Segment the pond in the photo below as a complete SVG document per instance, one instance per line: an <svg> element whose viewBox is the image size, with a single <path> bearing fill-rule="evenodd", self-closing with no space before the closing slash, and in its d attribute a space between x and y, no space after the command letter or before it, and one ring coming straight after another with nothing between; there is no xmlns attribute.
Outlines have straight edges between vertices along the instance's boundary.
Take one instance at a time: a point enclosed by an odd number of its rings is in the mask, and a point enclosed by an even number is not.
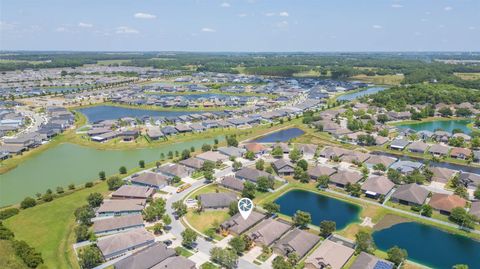
<svg viewBox="0 0 480 269"><path fill-rule="evenodd" d="M319 226L321 221L326 220L335 221L336 223L337 230L341 230L351 223L359 220L360 207L356 205L322 195L313 192L301 190L291 190L275 200L275 203L280 204L280 213L289 216L293 216L297 210L305 211L310 213L312 218L312 224Z"/></svg>
<svg viewBox="0 0 480 269"><path fill-rule="evenodd" d="M198 111L194 112L190 111L160 111L143 109L129 108L120 107L114 106L95 106L91 107L83 108L77 110L86 116L89 122L93 123L105 120L115 120L126 117L139 118L146 116L161 116L165 117L174 116L179 116L183 115L203 113L204 112Z"/></svg>
<svg viewBox="0 0 480 269"><path fill-rule="evenodd" d="M339 101L351 101L358 98L369 95L377 93L386 89L382 87L373 87L365 90L352 93L348 93L340 96L336 99Z"/></svg>
<svg viewBox="0 0 480 269"><path fill-rule="evenodd" d="M472 122L469 120L440 120L436 121L432 121L415 123L401 124L395 125L401 129L411 129L417 131L429 131L434 132L440 129L452 133L454 129L459 129L466 134L470 134L472 130L466 126Z"/></svg>
<svg viewBox="0 0 480 269"><path fill-rule="evenodd" d="M449 269L456 264L467 264L471 268L480 268L480 242L474 240L469 238L448 233L430 226L414 222L399 223L391 227L373 233L373 237L376 244L381 250L385 251L396 245L407 250L409 259L433 268L444 269Z"/></svg>
<svg viewBox="0 0 480 269"><path fill-rule="evenodd" d="M167 145L157 148L134 149L128 150L99 150L68 143L59 145L45 151L23 162L17 167L4 174L0 175L0 207L19 202L27 196L33 196L38 192L43 193L50 187L54 192L56 187L61 186L65 188L72 183L78 185L98 178L99 171L105 171L107 175L117 173L120 166L125 166L129 169L138 166L139 160L145 160L146 163L159 160L162 152L166 157L169 151L181 151L185 149L189 149L193 146L197 149L206 143L213 144L214 137L210 139L201 139ZM217 137L220 141L224 139L223 137Z"/></svg>
<svg viewBox="0 0 480 269"><path fill-rule="evenodd" d="M287 142L291 139L298 137L306 133L302 130L298 128L287 128L289 129L285 129L271 133L253 140L253 141L250 142L263 143Z"/></svg>

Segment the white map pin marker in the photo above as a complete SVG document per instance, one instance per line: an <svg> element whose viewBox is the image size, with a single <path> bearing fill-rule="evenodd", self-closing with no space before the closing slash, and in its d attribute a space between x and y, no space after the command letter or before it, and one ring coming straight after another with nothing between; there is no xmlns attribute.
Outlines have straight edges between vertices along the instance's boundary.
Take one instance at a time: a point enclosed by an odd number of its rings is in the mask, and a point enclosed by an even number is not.
<svg viewBox="0 0 480 269"><path fill-rule="evenodd" d="M245 220L248 218L252 211L254 206L252 200L248 198L243 198L239 200L238 204L238 208L241 215L244 220Z"/></svg>

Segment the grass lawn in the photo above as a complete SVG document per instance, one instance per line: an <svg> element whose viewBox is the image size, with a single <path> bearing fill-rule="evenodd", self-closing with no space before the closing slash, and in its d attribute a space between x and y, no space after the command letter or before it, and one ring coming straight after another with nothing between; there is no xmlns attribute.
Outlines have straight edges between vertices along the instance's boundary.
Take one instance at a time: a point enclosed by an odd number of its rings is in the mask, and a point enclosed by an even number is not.
<svg viewBox="0 0 480 269"><path fill-rule="evenodd" d="M210 262L207 262L203 264L200 267L200 269L218 269L219 267L214 264Z"/></svg>
<svg viewBox="0 0 480 269"><path fill-rule="evenodd" d="M76 208L86 203L86 198L89 193L96 192L104 193L108 190L106 183L100 183L91 188L83 189L66 196L56 199L51 202L42 204L35 207L23 210L19 214L4 221L4 225L13 231L17 240L24 240L42 254L45 264L49 268L78 268L72 245L74 242L74 233L75 221L73 213Z"/></svg>
<svg viewBox="0 0 480 269"><path fill-rule="evenodd" d="M480 79L480 73L455 73L453 74L459 77L464 80L476 80Z"/></svg>
<svg viewBox="0 0 480 269"><path fill-rule="evenodd" d="M187 258L195 254L193 253L189 250L184 247L180 246L176 247L175 249L179 255L180 255Z"/></svg>
<svg viewBox="0 0 480 269"><path fill-rule="evenodd" d="M188 195L187 198L191 198L195 199L198 195L207 193L224 192L232 192L232 191L217 185L218 184L209 184L211 185L206 185L206 186L195 191Z"/></svg>
<svg viewBox="0 0 480 269"><path fill-rule="evenodd" d="M230 216L227 210L220 210L204 211L199 213L195 210L189 210L185 217L187 222L193 227L204 234L209 228L211 228L214 223L220 224L227 220Z"/></svg>
<svg viewBox="0 0 480 269"><path fill-rule="evenodd" d="M273 255L273 252L269 252L271 253L263 253L259 255L256 259L262 262L264 262Z"/></svg>
<svg viewBox="0 0 480 269"><path fill-rule="evenodd" d="M15 254L10 241L4 240L0 240L0 268L19 269L24 269L28 268L20 258Z"/></svg>
<svg viewBox="0 0 480 269"><path fill-rule="evenodd" d="M399 85L402 81L404 79L404 75L381 75L369 76L361 74L362 75L358 75L351 77L351 79L358 80L365 82L383 85Z"/></svg>

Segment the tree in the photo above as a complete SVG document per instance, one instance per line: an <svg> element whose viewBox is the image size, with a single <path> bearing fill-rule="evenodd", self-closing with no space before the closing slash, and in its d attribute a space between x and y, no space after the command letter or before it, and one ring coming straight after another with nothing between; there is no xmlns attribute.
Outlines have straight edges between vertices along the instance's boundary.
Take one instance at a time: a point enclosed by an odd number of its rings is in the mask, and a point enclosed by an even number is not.
<svg viewBox="0 0 480 269"><path fill-rule="evenodd" d="M74 215L76 219L76 221L82 224L89 226L92 224L91 219L95 217L95 213L93 209L88 205L85 205L80 207L75 210Z"/></svg>
<svg viewBox="0 0 480 269"><path fill-rule="evenodd" d="M426 204L422 206L421 210L421 214L422 216L431 217L433 212L432 207L430 205Z"/></svg>
<svg viewBox="0 0 480 269"><path fill-rule="evenodd" d="M151 202L150 205L143 210L143 216L145 220L149 222L156 221L162 218L165 213L166 209L165 208L166 202L164 199L160 198Z"/></svg>
<svg viewBox="0 0 480 269"><path fill-rule="evenodd" d="M331 221L325 220L320 222L320 235L324 238L326 238L336 230L336 223L335 221Z"/></svg>
<svg viewBox="0 0 480 269"><path fill-rule="evenodd" d="M208 171L213 173L215 167L215 163L211 161L205 161L202 166L202 171Z"/></svg>
<svg viewBox="0 0 480 269"><path fill-rule="evenodd" d="M14 238L14 233L10 230L7 228L3 226L2 222L0 222L0 240L10 240Z"/></svg>
<svg viewBox="0 0 480 269"><path fill-rule="evenodd" d="M377 115L377 121L383 124L384 123L388 121L388 116L385 114L381 114Z"/></svg>
<svg viewBox="0 0 480 269"><path fill-rule="evenodd" d="M255 153L251 151L247 151L245 154L245 158L249 160L254 160L255 158Z"/></svg>
<svg viewBox="0 0 480 269"><path fill-rule="evenodd" d="M89 188L93 187L93 182L89 181L91 182L86 182L84 186L86 187L84 188Z"/></svg>
<svg viewBox="0 0 480 269"><path fill-rule="evenodd" d="M402 180L402 175L399 171L390 168L389 170L388 168L387 175L388 179L389 179L396 184L401 184Z"/></svg>
<svg viewBox="0 0 480 269"><path fill-rule="evenodd" d="M276 256L272 262L272 268L275 269L293 269L294 267L288 262L287 262L283 256Z"/></svg>
<svg viewBox="0 0 480 269"><path fill-rule="evenodd" d="M293 217L293 221L296 226L298 226L303 229L306 228L311 221L311 215L310 213L298 210L297 210Z"/></svg>
<svg viewBox="0 0 480 269"><path fill-rule="evenodd" d="M182 245L188 248L191 248L197 239L197 235L196 232L189 228L187 228L181 233L182 239Z"/></svg>
<svg viewBox="0 0 480 269"><path fill-rule="evenodd" d="M211 150L212 148L212 146L208 144L203 144L201 148L202 152L206 152Z"/></svg>
<svg viewBox="0 0 480 269"><path fill-rule="evenodd" d="M103 257L100 251L96 245L90 245L81 249L79 253L79 263L82 269L83 268L93 268L103 263Z"/></svg>
<svg viewBox="0 0 480 269"><path fill-rule="evenodd" d="M75 189L75 185L73 184L69 184L68 187L69 190L74 190Z"/></svg>
<svg viewBox="0 0 480 269"><path fill-rule="evenodd" d="M454 269L469 269L469 266L464 264L458 264L456 265L455 265L451 268Z"/></svg>
<svg viewBox="0 0 480 269"><path fill-rule="evenodd" d="M145 168L145 161L144 160L140 160L139 163L139 167L141 168Z"/></svg>
<svg viewBox="0 0 480 269"><path fill-rule="evenodd" d="M476 199L480 200L480 185L478 186L477 187L475 191L474 190L474 195L475 199Z"/></svg>
<svg viewBox="0 0 480 269"><path fill-rule="evenodd" d="M448 117L453 115L453 114L452 110L448 107L444 107L442 108L441 108L437 111L444 117Z"/></svg>
<svg viewBox="0 0 480 269"><path fill-rule="evenodd" d="M36 201L35 199L30 197L26 197L22 202L21 201L20 208L24 209L28 208L33 207L36 205Z"/></svg>
<svg viewBox="0 0 480 269"><path fill-rule="evenodd" d="M155 223L153 227L154 234L162 234L162 232L163 228L164 228L162 223L158 222L159 223Z"/></svg>
<svg viewBox="0 0 480 269"><path fill-rule="evenodd" d="M320 188L328 188L328 184L330 179L329 176L325 175L322 175L317 178L317 184L318 182L317 186Z"/></svg>
<svg viewBox="0 0 480 269"><path fill-rule="evenodd" d="M229 212L228 212L230 216L232 216L238 213L239 212L238 207L238 203L234 201L235 202L230 203L229 208Z"/></svg>
<svg viewBox="0 0 480 269"><path fill-rule="evenodd" d="M297 162L297 167L299 167L303 169L305 171L309 170L308 169L308 162L306 160L302 159Z"/></svg>
<svg viewBox="0 0 480 269"><path fill-rule="evenodd" d="M89 239L91 235L88 229L88 226L82 224L78 226L75 229L76 242L80 242L85 241Z"/></svg>
<svg viewBox="0 0 480 269"><path fill-rule="evenodd" d="M274 184L273 179L263 176L262 176L257 179L257 189L262 192L266 192L270 189L273 188Z"/></svg>
<svg viewBox="0 0 480 269"><path fill-rule="evenodd" d="M209 171L204 171L203 174L205 179L209 182L213 181L214 177L213 172Z"/></svg>
<svg viewBox="0 0 480 269"><path fill-rule="evenodd" d="M103 181L104 179L105 181L106 177L105 171L100 171L99 174L99 179Z"/></svg>
<svg viewBox="0 0 480 269"><path fill-rule="evenodd" d="M107 180L108 189L112 191L113 190L115 190L121 187L124 183L124 181L118 177L116 176L111 176L113 177L109 177Z"/></svg>
<svg viewBox="0 0 480 269"><path fill-rule="evenodd" d="M241 236L237 236L233 238L228 243L233 250L238 254L240 255L241 254L245 251L246 247L247 247L245 242L242 238Z"/></svg>
<svg viewBox="0 0 480 269"><path fill-rule="evenodd" d="M350 184L352 183L347 183L345 187L346 191L350 193L351 195L355 197L359 197L360 196L362 192L361 189L361 185L358 183Z"/></svg>
<svg viewBox="0 0 480 269"><path fill-rule="evenodd" d="M275 158L279 158L283 157L283 151L281 147L279 146L275 146L271 152L271 155Z"/></svg>
<svg viewBox="0 0 480 269"><path fill-rule="evenodd" d="M244 183L244 187L242 191L242 197L252 199L256 198L255 197L256 188L255 184L249 181L245 181Z"/></svg>
<svg viewBox="0 0 480 269"><path fill-rule="evenodd" d="M374 170L378 171L382 171L382 172L386 171L386 166L382 163L378 163L374 165L373 168Z"/></svg>
<svg viewBox="0 0 480 269"><path fill-rule="evenodd" d="M263 171L264 169L264 165L265 163L263 159L259 159L255 164L257 170Z"/></svg>
<svg viewBox="0 0 480 269"><path fill-rule="evenodd" d="M170 225L172 221L169 215L168 214L164 214L166 215L163 215L162 220L165 226L169 226Z"/></svg>
<svg viewBox="0 0 480 269"><path fill-rule="evenodd" d="M238 143L239 144L237 140L235 135L231 135L233 136L226 136L227 146L236 147L238 147Z"/></svg>
<svg viewBox="0 0 480 269"><path fill-rule="evenodd" d="M234 161L232 165L234 171L236 171L241 170L239 169L243 167L241 166L243 166L241 162L237 161Z"/></svg>
<svg viewBox="0 0 480 269"><path fill-rule="evenodd" d="M49 202L53 200L54 198L53 194L49 193L45 193L42 197L42 200L45 202Z"/></svg>
<svg viewBox="0 0 480 269"><path fill-rule="evenodd" d="M290 151L289 156L290 160L294 163L298 161L302 156L302 153L297 149L295 148Z"/></svg>
<svg viewBox="0 0 480 269"><path fill-rule="evenodd" d="M371 235L371 234L368 233L364 231L360 231L355 235L356 241L356 247L355 252L358 254L363 251L372 254L376 250L376 246Z"/></svg>
<svg viewBox="0 0 480 269"><path fill-rule="evenodd" d="M187 212L187 206L180 200L181 201L177 201L172 204L172 209L176 211L177 216L181 217L184 216Z"/></svg>
<svg viewBox="0 0 480 269"><path fill-rule="evenodd" d="M102 204L103 200L103 196L99 193L95 192L88 195L87 200L87 201L90 206L90 207L94 208L98 207Z"/></svg>
<svg viewBox="0 0 480 269"><path fill-rule="evenodd" d="M191 152L187 149L186 149L182 151L181 158L183 160L187 159L191 157Z"/></svg>
<svg viewBox="0 0 480 269"><path fill-rule="evenodd" d="M12 240L12 246L16 255L21 258L26 265L30 268L36 268L41 264L43 263L43 260L41 256L41 253L36 251L33 247L29 246L25 241Z"/></svg>
<svg viewBox="0 0 480 269"><path fill-rule="evenodd" d="M218 264L227 269L231 269L236 268L238 261L238 257L237 253L233 250L223 249L219 247L213 247L210 251L210 260Z"/></svg>
<svg viewBox="0 0 480 269"><path fill-rule="evenodd" d="M473 228L475 224L475 217L469 214L464 208L460 207L455 207L457 208L452 209L449 219L450 220L460 226L469 228Z"/></svg>
<svg viewBox="0 0 480 269"><path fill-rule="evenodd" d="M180 182L181 180L181 178L175 175L172 179L172 183L175 184Z"/></svg>
<svg viewBox="0 0 480 269"><path fill-rule="evenodd" d="M273 202L266 202L263 206L264 209L271 215L278 213L280 210L280 205L279 205L272 201Z"/></svg>
<svg viewBox="0 0 480 269"><path fill-rule="evenodd" d="M454 193L455 194L465 199L468 199L469 195L467 190L464 186L460 185L455 188Z"/></svg>
<svg viewBox="0 0 480 269"><path fill-rule="evenodd" d="M119 169L119 173L122 174L126 174L127 172L127 170L125 166L121 166Z"/></svg>
<svg viewBox="0 0 480 269"><path fill-rule="evenodd" d="M406 250L404 249L399 248L398 246L395 246L387 250L387 252L388 258L386 259L392 262L397 266L404 262L407 259L408 255Z"/></svg>

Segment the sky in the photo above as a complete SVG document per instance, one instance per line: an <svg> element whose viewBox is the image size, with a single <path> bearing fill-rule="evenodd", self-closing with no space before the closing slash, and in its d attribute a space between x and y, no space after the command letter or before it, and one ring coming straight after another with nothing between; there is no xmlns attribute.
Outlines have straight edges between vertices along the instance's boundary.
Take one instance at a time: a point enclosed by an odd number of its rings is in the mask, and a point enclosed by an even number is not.
<svg viewBox="0 0 480 269"><path fill-rule="evenodd" d="M228 51L251 52L278 51L282 52L393 51L480 51L480 0L262 0L74 0L0 0L0 50L127 51Z"/></svg>

